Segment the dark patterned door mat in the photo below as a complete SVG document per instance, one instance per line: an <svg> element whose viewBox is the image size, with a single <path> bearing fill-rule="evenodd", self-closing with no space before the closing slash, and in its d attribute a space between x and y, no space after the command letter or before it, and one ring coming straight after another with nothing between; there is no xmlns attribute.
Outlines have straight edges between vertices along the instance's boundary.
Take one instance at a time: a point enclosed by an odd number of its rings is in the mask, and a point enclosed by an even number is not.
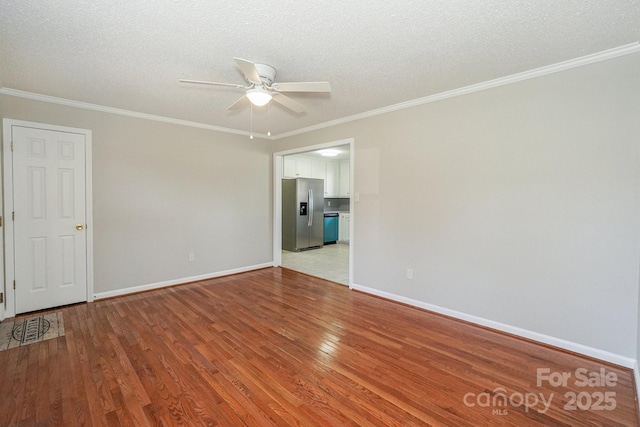
<svg viewBox="0 0 640 427"><path fill-rule="evenodd" d="M65 335L62 312L54 312L36 316L8 319L0 323L0 351L9 349L62 336Z"/></svg>

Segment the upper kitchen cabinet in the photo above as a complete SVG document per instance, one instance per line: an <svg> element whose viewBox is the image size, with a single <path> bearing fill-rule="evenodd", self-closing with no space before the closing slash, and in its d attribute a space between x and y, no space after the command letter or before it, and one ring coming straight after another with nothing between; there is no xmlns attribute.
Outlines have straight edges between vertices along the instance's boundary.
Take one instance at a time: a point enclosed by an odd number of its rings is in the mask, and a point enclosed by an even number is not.
<svg viewBox="0 0 640 427"><path fill-rule="evenodd" d="M318 153L311 152L284 156L283 161L283 177L294 178L315 178L324 180L325 187L324 196L327 198L346 198L350 197L351 184L350 181L350 164L348 156L343 156L337 159L321 157ZM343 151L349 147L342 147Z"/></svg>
<svg viewBox="0 0 640 427"><path fill-rule="evenodd" d="M325 192L325 197L338 197L339 193L339 163L331 161L326 161L326 169Z"/></svg>
<svg viewBox="0 0 640 427"><path fill-rule="evenodd" d="M294 178L299 177L311 177L312 166L311 163L311 159L303 157L291 156L286 156L283 160L283 177L290 177Z"/></svg>
<svg viewBox="0 0 640 427"><path fill-rule="evenodd" d="M287 177L291 178L296 177L296 163L295 158L290 157L292 156L288 156L283 158L283 177Z"/></svg>
<svg viewBox="0 0 640 427"><path fill-rule="evenodd" d="M326 180L326 162L321 159L311 159L311 178L321 179ZM326 186L325 189L326 192Z"/></svg>
<svg viewBox="0 0 640 427"><path fill-rule="evenodd" d="M350 182L350 164L349 159L345 161L340 161L339 166L339 197L350 197L350 191L351 187Z"/></svg>

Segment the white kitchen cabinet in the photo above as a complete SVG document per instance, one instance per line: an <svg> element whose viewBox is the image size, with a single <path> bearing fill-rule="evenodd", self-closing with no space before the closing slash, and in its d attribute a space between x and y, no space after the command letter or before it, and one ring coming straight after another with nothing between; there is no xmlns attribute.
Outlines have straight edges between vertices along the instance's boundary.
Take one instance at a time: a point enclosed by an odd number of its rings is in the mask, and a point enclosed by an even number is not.
<svg viewBox="0 0 640 427"><path fill-rule="evenodd" d="M350 213L339 213L339 242L349 242L350 230Z"/></svg>
<svg viewBox="0 0 640 427"><path fill-rule="evenodd" d="M350 164L348 160L346 161L341 161L339 164L339 197L350 197Z"/></svg>
<svg viewBox="0 0 640 427"><path fill-rule="evenodd" d="M339 191L339 164L334 161L327 161L326 164L325 194L325 197L338 197Z"/></svg>
<svg viewBox="0 0 640 427"><path fill-rule="evenodd" d="M296 159L289 156L287 156L283 158L283 176L286 177L296 177Z"/></svg>
<svg viewBox="0 0 640 427"><path fill-rule="evenodd" d="M302 157L286 156L283 159L283 177L290 177L294 178L299 177L304 177L308 178L312 177L312 170L311 159Z"/></svg>
<svg viewBox="0 0 640 427"><path fill-rule="evenodd" d="M311 160L308 158L306 158L301 157L296 159L296 172L297 176L302 177L307 177L307 178L311 177Z"/></svg>
<svg viewBox="0 0 640 427"><path fill-rule="evenodd" d="M326 161L321 159L311 159L311 178L321 179L326 180Z"/></svg>
<svg viewBox="0 0 640 427"><path fill-rule="evenodd" d="M298 177L323 179L325 186L324 196L331 198L346 198L350 197L351 190L350 175L350 165L349 160L338 161L321 159L296 155L292 155L283 157L283 177L287 177L294 178Z"/></svg>

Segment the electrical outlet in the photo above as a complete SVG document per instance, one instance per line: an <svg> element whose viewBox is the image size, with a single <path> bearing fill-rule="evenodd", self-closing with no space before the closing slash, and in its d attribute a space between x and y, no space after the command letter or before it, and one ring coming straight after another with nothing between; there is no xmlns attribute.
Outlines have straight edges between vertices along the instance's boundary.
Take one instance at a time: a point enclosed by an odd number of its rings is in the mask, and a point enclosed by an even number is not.
<svg viewBox="0 0 640 427"><path fill-rule="evenodd" d="M192 251L190 254L189 252L188 258L189 262L193 262L195 259L195 255Z"/></svg>
<svg viewBox="0 0 640 427"><path fill-rule="evenodd" d="M331 206L331 201L328 201L328 206Z"/></svg>
<svg viewBox="0 0 640 427"><path fill-rule="evenodd" d="M413 269L409 268L406 271L406 277L408 280L412 280L413 278Z"/></svg>

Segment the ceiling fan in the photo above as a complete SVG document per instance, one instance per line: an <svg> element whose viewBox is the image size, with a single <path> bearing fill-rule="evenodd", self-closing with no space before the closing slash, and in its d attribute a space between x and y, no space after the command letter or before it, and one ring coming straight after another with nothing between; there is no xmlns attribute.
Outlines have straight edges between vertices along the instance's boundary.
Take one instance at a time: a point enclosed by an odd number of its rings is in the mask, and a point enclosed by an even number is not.
<svg viewBox="0 0 640 427"><path fill-rule="evenodd" d="M282 92L331 92L331 88L329 82L274 82L276 74L276 69L270 65L257 63L239 58L234 58L235 62L243 73L248 85L180 79L179 82L231 87L245 90L245 95L228 107L229 110L236 109L242 106L245 97L254 105L259 106L263 106L267 104L272 100L297 113L301 113L305 111L305 107L301 104L283 94Z"/></svg>

